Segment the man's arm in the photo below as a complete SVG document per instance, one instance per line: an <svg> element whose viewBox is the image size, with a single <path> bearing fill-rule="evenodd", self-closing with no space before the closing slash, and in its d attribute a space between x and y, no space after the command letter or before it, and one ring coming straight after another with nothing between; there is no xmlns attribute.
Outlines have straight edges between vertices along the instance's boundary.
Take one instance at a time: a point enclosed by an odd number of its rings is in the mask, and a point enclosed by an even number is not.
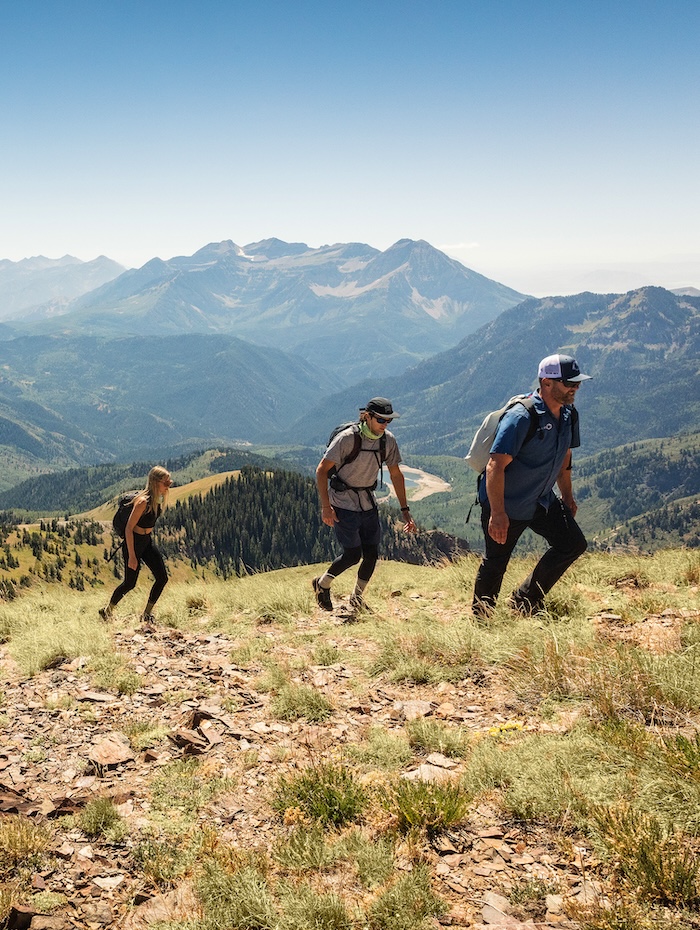
<svg viewBox="0 0 700 930"><path fill-rule="evenodd" d="M316 470L316 482L321 503L322 517L322 521L329 526L333 526L338 520L336 513L329 500L328 487L329 473L335 467L335 463L324 457L319 463Z"/></svg>
<svg viewBox="0 0 700 930"><path fill-rule="evenodd" d="M556 482L560 492L562 500L571 511L574 517L577 511L577 505L573 497L572 482L572 453L570 449L561 469L557 477Z"/></svg>
<svg viewBox="0 0 700 930"><path fill-rule="evenodd" d="M391 478L392 484L400 505L404 522L404 529L408 532L415 532L417 527L411 515L407 502L405 480L398 464L394 465L387 465Z"/></svg>
<svg viewBox="0 0 700 930"><path fill-rule="evenodd" d="M489 535L499 544L505 544L509 526L509 519L505 509L504 497L505 493L505 470L512 461L514 457L501 453L491 453L485 472L486 491L491 511L488 528Z"/></svg>

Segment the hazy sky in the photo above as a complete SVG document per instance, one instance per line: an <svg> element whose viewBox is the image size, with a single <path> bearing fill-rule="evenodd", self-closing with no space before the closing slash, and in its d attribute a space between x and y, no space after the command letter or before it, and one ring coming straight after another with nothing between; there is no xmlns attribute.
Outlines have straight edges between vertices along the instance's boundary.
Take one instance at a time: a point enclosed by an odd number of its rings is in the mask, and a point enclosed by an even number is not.
<svg viewBox="0 0 700 930"><path fill-rule="evenodd" d="M699 143L700 3L696 0L219 0L9 0L0 6L0 258L73 255L86 261L104 254L130 267L193 252L210 242L229 238L241 245L272 236L311 245L361 240L383 250L400 238L424 239L475 270L517 289L537 296L585 290L621 291L647 283L700 287Z"/></svg>

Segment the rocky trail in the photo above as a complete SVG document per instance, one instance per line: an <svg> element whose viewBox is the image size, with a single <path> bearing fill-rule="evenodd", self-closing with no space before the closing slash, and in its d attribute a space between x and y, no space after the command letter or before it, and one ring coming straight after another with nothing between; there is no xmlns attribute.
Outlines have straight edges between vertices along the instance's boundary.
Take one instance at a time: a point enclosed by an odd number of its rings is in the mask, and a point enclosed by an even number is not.
<svg viewBox="0 0 700 930"><path fill-rule="evenodd" d="M4 647L0 647L7 724L0 754L0 814L18 814L53 827L52 866L33 875L33 889L65 895L65 904L48 915L35 913L31 907L15 908L8 927L53 930L116 928L139 930L160 921L183 919L197 912L194 895L187 882L165 892L148 885L131 852L130 837L137 836L151 812L151 786L160 769L176 760L195 754L215 773L234 784L198 814L202 824L214 828L224 841L239 847L270 847L276 827L266 794L282 766L304 766L323 754L360 740L371 725L397 729L408 719L428 715L479 734L506 725L517 716L524 728L543 729L542 720L528 723L525 711L488 673L438 688L380 685L360 701L349 686L356 671L348 664L306 667L299 678L329 696L336 710L327 724L282 723L269 712L270 695L256 690L256 675L231 663L232 640L216 633L130 626L128 618L113 629L114 649L129 659L131 668L141 676L142 686L130 696L92 690L84 673L85 659L61 660L30 679L22 679ZM440 836L423 851L430 862L437 892L451 904L441 922L445 927L513 930L578 927L566 914L570 902L588 903L602 893L597 860L585 843L564 847L549 828L505 822L496 809L483 802L463 825ZM112 844L63 826L63 815L78 813L97 796L111 798L128 827L126 841ZM415 758L403 773L408 778L443 779L459 775L460 762L437 753ZM169 735L151 748L136 752L123 732L138 718L163 726ZM535 884L552 889L538 904L510 905L506 890ZM315 618L299 618L296 625L309 637L318 632ZM260 627L260 636L276 639L275 625Z"/></svg>

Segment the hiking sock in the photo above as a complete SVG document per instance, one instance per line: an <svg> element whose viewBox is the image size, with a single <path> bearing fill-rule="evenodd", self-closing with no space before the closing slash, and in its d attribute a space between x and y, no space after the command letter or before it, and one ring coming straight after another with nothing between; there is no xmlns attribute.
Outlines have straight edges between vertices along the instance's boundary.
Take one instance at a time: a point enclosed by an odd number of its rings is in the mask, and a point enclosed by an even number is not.
<svg viewBox="0 0 700 930"><path fill-rule="evenodd" d="M324 572L321 576L318 577L317 582L319 586L323 588L330 589L332 583L336 578L328 572Z"/></svg>
<svg viewBox="0 0 700 930"><path fill-rule="evenodd" d="M364 592L369 581L358 578L356 580L354 590L352 596L355 599L362 601Z"/></svg>

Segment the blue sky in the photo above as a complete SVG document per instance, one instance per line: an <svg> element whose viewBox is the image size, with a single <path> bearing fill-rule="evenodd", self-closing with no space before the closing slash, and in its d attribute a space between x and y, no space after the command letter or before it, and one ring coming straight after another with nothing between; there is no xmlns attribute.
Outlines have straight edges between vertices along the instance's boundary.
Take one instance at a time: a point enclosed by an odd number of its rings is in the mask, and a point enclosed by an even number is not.
<svg viewBox="0 0 700 930"><path fill-rule="evenodd" d="M73 255L87 261L102 253L130 267L158 257L190 254L210 242L229 238L241 245L271 236L311 245L361 240L383 250L400 238L424 239L477 271L531 295L624 290L647 283L700 287L699 181L700 4L695 0L441 0L273 0L146 0L96 3L73 0L16 0L0 6L0 203L0 258Z"/></svg>

